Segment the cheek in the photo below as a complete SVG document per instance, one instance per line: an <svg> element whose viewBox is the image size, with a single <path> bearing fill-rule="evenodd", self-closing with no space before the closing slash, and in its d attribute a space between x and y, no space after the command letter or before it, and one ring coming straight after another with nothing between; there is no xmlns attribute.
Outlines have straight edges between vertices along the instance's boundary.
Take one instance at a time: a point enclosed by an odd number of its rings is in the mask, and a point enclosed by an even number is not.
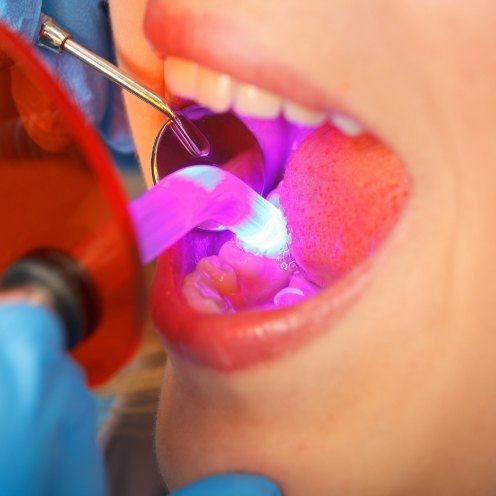
<svg viewBox="0 0 496 496"><path fill-rule="evenodd" d="M110 0L110 6L112 25L119 66L149 88L161 95L164 95L163 61L151 49L143 34L143 22L147 4L147 0ZM149 186L153 185L150 167L151 152L156 135L165 122L165 118L157 111L134 96L124 92L124 98L132 134L146 181Z"/></svg>
<svg viewBox="0 0 496 496"><path fill-rule="evenodd" d="M282 185L280 199L292 236L292 252L296 260L305 270L310 278L319 285L329 284L349 271L371 254L394 226L409 196L409 179L405 168L396 156L382 143L370 135L354 138L348 138L327 124L308 137L298 149L288 164Z"/></svg>

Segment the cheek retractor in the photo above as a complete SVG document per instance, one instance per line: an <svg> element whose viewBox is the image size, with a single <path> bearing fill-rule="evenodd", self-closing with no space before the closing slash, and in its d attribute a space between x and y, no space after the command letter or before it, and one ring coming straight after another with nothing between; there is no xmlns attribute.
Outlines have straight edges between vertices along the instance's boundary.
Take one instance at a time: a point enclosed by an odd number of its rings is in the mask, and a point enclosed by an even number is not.
<svg viewBox="0 0 496 496"><path fill-rule="evenodd" d="M148 263L194 228L199 227L215 230L220 229L227 229L234 233L245 250L269 257L275 257L287 249L289 238L284 217L280 210L231 173L215 167L198 165L182 169L167 176L129 205L129 212L133 219L142 261Z"/></svg>

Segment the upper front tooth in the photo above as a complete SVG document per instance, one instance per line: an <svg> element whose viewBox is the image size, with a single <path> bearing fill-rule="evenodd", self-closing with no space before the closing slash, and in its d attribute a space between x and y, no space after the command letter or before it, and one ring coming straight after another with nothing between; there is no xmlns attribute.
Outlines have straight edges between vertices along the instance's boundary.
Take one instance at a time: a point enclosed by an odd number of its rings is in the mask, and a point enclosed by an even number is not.
<svg viewBox="0 0 496 496"><path fill-rule="evenodd" d="M287 120L294 123L309 126L315 126L321 124L325 120L326 116L324 112L315 111L299 105L293 102L287 101L284 105L284 114Z"/></svg>
<svg viewBox="0 0 496 496"><path fill-rule="evenodd" d="M198 79L197 98L198 102L216 112L226 112L230 107L233 95L233 89L234 85L231 77L226 74L222 74L200 66Z"/></svg>
<svg viewBox="0 0 496 496"><path fill-rule="evenodd" d="M171 92L180 97L194 100L216 112L226 112L232 106L236 112L242 115L270 119L278 117L282 110L288 121L305 126L317 126L325 120L325 114L299 105L290 101L285 101L280 97L272 93L250 84L238 82L226 74L220 73L186 60L168 56L164 64L164 79ZM329 117L330 121L347 136L358 136L364 132L363 126L348 116L334 111Z"/></svg>
<svg viewBox="0 0 496 496"><path fill-rule="evenodd" d="M335 113L331 115L330 119L332 123L336 127L344 134L351 137L355 137L361 135L364 131L364 127L359 123L350 117L346 115L338 113Z"/></svg>
<svg viewBox="0 0 496 496"><path fill-rule="evenodd" d="M188 99L195 99L197 94L197 88L199 68L198 64L186 60L173 57L169 57L165 60L164 67L164 78L167 85L173 94Z"/></svg>
<svg viewBox="0 0 496 496"><path fill-rule="evenodd" d="M242 84L240 83L237 88L234 101L234 110L243 115L264 118L274 118L278 116L281 110L282 102L281 98L269 92L250 84Z"/></svg>

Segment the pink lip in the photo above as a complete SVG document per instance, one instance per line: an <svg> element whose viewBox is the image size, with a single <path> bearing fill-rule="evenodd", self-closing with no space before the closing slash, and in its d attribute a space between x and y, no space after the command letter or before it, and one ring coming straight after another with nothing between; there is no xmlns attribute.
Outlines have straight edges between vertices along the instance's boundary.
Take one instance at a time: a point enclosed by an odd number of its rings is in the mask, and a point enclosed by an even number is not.
<svg viewBox="0 0 496 496"><path fill-rule="evenodd" d="M264 46L264 42L256 37L257 33L248 32L241 19L237 25L227 21L219 12L213 15L187 10L181 2L174 2L173 6L168 2L153 0L149 4L145 19L145 34L152 45L163 57L172 56L188 59L220 72L227 73L241 81L259 86L310 108L320 109L325 107L341 108L339 101L328 102L325 94L311 84L305 76L270 56L270 47Z"/></svg>

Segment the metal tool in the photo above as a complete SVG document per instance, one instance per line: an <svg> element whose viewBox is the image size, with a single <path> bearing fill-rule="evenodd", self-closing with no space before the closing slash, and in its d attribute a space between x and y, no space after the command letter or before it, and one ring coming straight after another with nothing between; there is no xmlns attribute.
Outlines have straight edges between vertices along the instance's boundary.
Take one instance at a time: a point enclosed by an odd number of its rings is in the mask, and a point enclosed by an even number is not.
<svg viewBox="0 0 496 496"><path fill-rule="evenodd" d="M72 35L61 27L49 16L42 14L42 23L37 44L58 53L67 52L98 71L112 81L152 106L167 116L169 120L167 124L184 148L194 157L203 157L208 155L210 151L210 145L207 139L192 122L172 109L164 99L149 89L145 87L121 71L118 67L84 47L72 39Z"/></svg>

